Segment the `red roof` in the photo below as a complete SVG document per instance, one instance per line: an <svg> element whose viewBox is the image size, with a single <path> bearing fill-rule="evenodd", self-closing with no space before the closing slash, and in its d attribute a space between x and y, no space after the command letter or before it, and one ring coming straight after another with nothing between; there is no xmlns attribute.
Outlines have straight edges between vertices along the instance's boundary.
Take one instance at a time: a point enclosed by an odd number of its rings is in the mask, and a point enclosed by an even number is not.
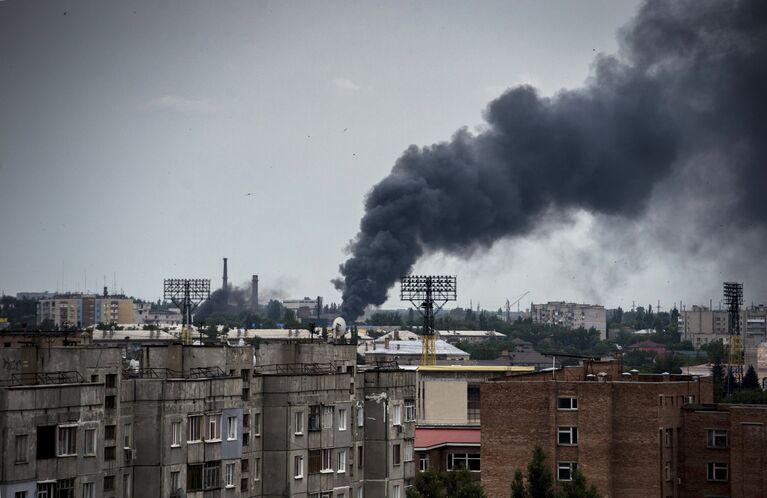
<svg viewBox="0 0 767 498"><path fill-rule="evenodd" d="M448 445L458 446L465 445L480 445L480 428L416 428L415 449L422 449L431 448Z"/></svg>

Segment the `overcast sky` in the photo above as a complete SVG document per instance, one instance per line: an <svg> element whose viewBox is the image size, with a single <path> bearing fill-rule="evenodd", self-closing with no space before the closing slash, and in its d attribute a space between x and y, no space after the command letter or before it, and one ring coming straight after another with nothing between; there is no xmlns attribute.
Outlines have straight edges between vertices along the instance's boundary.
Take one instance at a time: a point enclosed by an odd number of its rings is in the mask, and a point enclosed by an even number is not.
<svg viewBox="0 0 767 498"><path fill-rule="evenodd" d="M545 95L584 84L596 54L616 52L615 31L634 15L637 1L361 2L110 2L13 0L0 2L0 290L7 294L40 290L99 290L104 282L139 298L158 299L166 277L207 277L220 286L222 256L229 258L230 280L238 284L259 273L262 287L281 291L283 297L322 296L334 302L340 297L330 282L347 256L344 248L358 230L365 196L409 144L425 145L448 139L460 126L481 127L484 106L510 86L530 82ZM723 279L747 280L748 275L722 275L705 263L680 265L668 250L650 244L626 260L595 245L593 217L581 213L570 223L535 238L503 242L467 261L435 254L418 263L416 272L457 274L459 281L459 304L496 308L526 291L532 292L522 303L565 299L631 307L631 303L719 302ZM749 292L747 282L746 301L764 299Z"/></svg>

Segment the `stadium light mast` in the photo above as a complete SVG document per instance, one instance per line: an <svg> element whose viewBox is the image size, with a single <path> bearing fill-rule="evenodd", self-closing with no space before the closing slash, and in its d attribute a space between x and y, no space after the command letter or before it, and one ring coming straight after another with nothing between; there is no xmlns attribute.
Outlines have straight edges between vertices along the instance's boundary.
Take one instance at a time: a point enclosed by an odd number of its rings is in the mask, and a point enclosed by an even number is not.
<svg viewBox="0 0 767 498"><path fill-rule="evenodd" d="M425 276L409 275L401 278L401 300L410 301L423 317L422 338L422 349L420 365L436 365L436 332L434 328L434 317L448 301L455 301L457 297L457 280L455 276Z"/></svg>

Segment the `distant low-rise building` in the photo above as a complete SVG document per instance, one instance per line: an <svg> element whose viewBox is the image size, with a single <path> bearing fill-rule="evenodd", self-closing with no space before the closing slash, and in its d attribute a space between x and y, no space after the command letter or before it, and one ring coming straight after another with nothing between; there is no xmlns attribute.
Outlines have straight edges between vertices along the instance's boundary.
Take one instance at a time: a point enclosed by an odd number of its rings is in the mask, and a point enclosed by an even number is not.
<svg viewBox="0 0 767 498"><path fill-rule="evenodd" d="M441 330L437 332L438 337L445 340L450 343L454 343L463 341L473 343L506 338L504 334L495 331L475 330Z"/></svg>
<svg viewBox="0 0 767 498"><path fill-rule="evenodd" d="M401 365L418 365L420 361L422 352L422 342L419 340L390 340L382 344L373 344L374 349L363 352L366 362L373 363L383 361L387 362L394 361ZM436 358L438 361L442 360L455 361L459 362L469 360L470 354L450 344L443 340L435 340Z"/></svg>
<svg viewBox="0 0 767 498"><path fill-rule="evenodd" d="M533 323L561 326L570 329L582 328L587 329L593 328L600 333L600 338L604 340L607 336L606 313L605 308L600 305L569 303L562 301L556 301L543 304L531 304L531 316Z"/></svg>

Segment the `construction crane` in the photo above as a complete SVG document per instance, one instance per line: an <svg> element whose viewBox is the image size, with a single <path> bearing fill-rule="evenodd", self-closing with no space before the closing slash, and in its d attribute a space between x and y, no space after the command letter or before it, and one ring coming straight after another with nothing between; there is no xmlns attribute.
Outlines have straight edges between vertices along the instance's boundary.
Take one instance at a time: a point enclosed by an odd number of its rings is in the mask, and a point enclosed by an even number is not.
<svg viewBox="0 0 767 498"><path fill-rule="evenodd" d="M530 293L530 291L526 291L514 301L511 303L507 297L506 304L506 321L511 323L510 315L511 311L511 306L517 304L517 311L519 314L519 302L526 296Z"/></svg>

